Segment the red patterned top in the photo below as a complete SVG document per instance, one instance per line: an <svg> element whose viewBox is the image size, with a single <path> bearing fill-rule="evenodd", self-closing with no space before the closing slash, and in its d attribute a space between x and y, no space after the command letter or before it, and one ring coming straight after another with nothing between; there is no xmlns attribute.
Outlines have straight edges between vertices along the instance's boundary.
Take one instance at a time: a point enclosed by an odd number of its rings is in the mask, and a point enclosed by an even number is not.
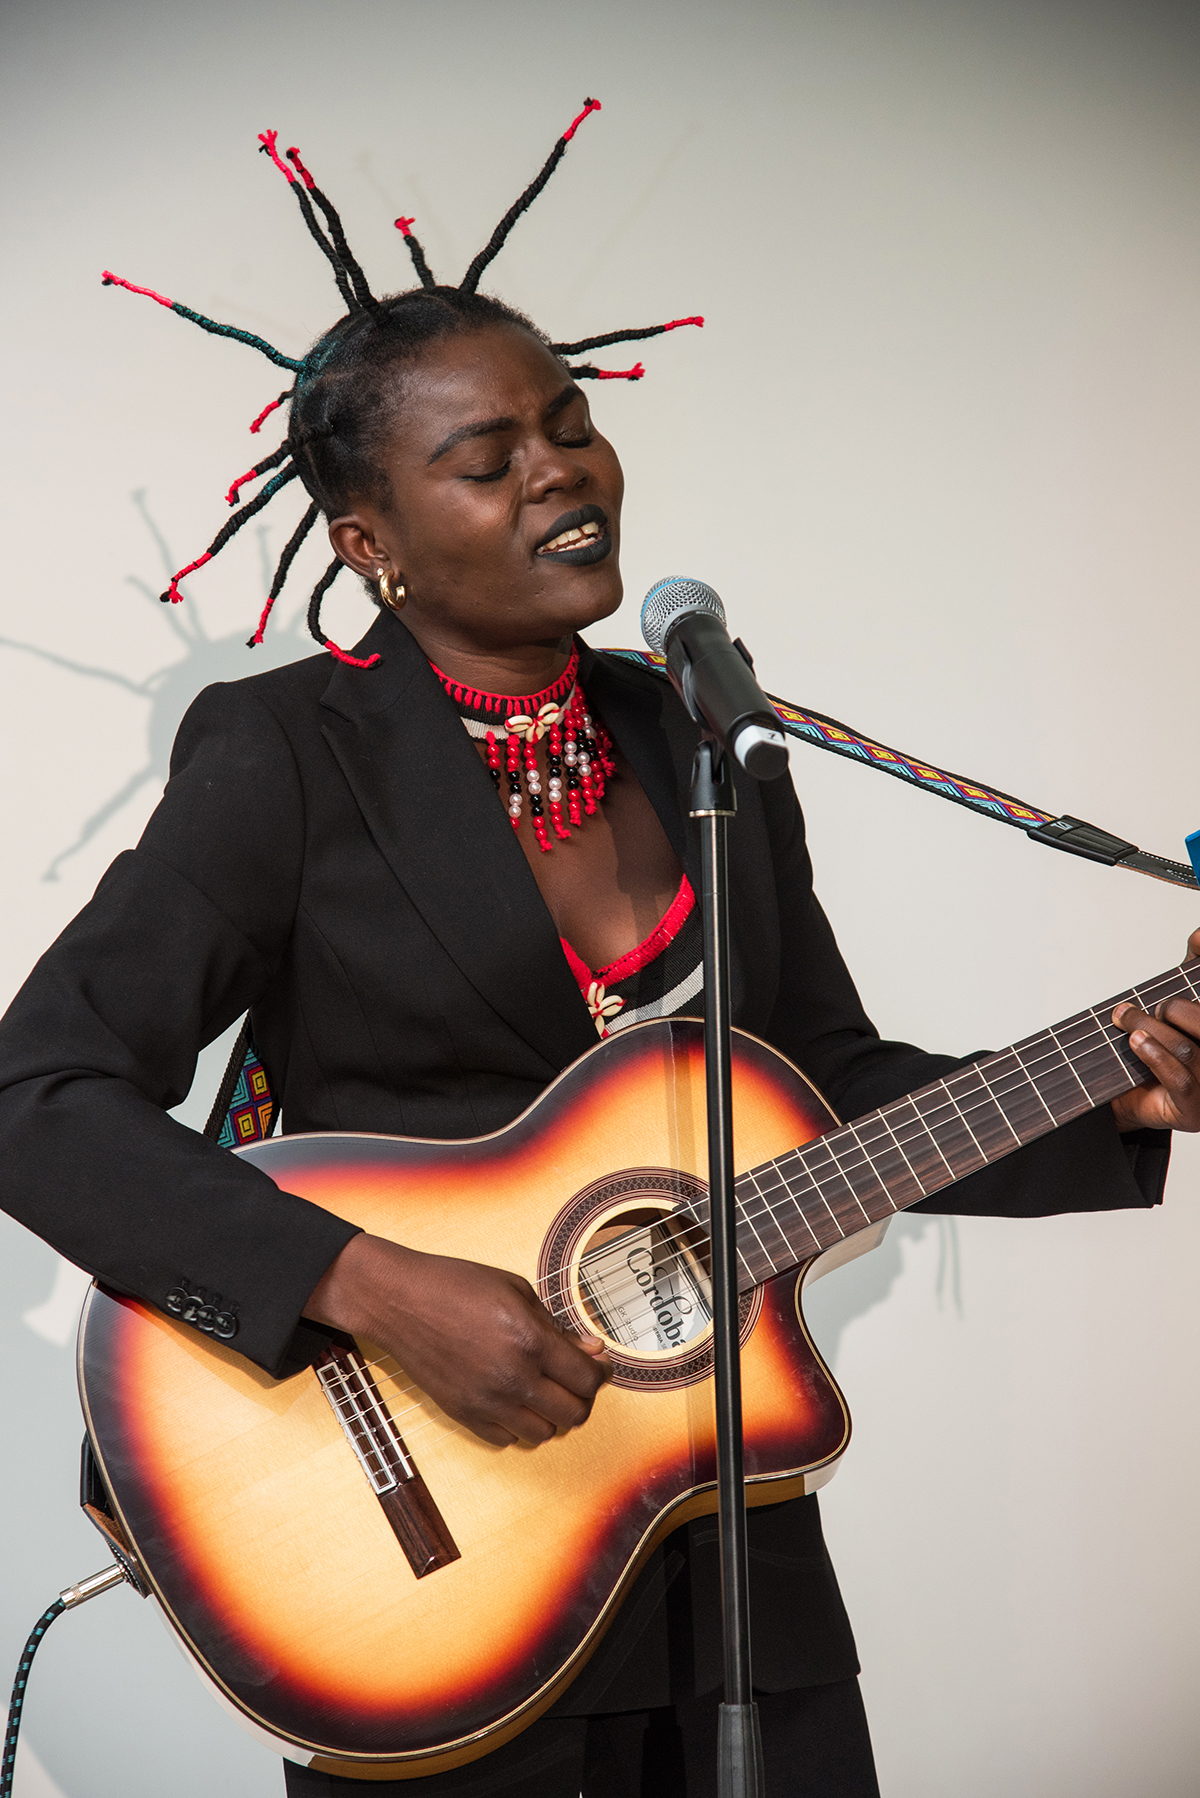
<svg viewBox="0 0 1200 1798"><path fill-rule="evenodd" d="M693 890L685 874L673 902L654 930L633 949L599 970L590 969L565 938L560 938L565 955L601 1036L648 1018L670 1016L689 1008L695 1014L702 1008L694 1002L702 989L702 951L699 916Z"/></svg>

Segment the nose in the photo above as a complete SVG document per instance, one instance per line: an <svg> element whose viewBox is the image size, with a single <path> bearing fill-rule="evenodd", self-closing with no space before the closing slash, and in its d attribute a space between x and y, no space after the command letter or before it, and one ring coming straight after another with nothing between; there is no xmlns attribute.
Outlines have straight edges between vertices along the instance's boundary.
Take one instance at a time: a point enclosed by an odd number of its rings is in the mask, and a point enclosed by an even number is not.
<svg viewBox="0 0 1200 1798"><path fill-rule="evenodd" d="M538 503L556 492L577 493L588 485L591 469L568 448L544 439L531 463L526 484L526 493L531 503Z"/></svg>

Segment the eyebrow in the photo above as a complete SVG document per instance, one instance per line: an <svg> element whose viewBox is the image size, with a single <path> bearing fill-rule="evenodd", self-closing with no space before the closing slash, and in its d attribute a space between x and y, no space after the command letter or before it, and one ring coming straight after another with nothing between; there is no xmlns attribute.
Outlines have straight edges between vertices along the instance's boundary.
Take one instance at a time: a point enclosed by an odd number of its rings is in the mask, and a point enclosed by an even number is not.
<svg viewBox="0 0 1200 1798"><path fill-rule="evenodd" d="M462 426L448 434L438 445L428 459L427 467L434 463L450 450L463 442L503 432L515 428L517 422L512 416L502 416ZM543 416L548 420L556 417L575 397L584 398L582 391L572 381L549 404Z"/></svg>

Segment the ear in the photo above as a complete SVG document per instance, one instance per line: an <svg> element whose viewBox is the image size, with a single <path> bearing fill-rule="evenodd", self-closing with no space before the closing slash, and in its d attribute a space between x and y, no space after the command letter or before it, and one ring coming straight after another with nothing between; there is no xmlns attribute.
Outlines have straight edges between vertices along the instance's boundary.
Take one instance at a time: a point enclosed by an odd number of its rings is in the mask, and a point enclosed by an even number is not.
<svg viewBox="0 0 1200 1798"><path fill-rule="evenodd" d="M390 569L395 565L390 550L382 540L378 521L365 508L331 520L328 527L329 540L336 554L351 569L368 580L377 580L381 568Z"/></svg>

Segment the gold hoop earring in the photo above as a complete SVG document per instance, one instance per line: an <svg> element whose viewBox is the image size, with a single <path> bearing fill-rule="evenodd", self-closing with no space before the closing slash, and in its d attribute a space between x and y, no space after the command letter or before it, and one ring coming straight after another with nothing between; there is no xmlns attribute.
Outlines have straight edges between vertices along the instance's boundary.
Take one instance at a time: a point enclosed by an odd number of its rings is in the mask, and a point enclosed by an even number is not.
<svg viewBox="0 0 1200 1798"><path fill-rule="evenodd" d="M399 612L406 602L406 590L402 583L393 591L391 584L391 576L387 570L381 570L378 576L378 583L382 599L387 606L394 611Z"/></svg>

